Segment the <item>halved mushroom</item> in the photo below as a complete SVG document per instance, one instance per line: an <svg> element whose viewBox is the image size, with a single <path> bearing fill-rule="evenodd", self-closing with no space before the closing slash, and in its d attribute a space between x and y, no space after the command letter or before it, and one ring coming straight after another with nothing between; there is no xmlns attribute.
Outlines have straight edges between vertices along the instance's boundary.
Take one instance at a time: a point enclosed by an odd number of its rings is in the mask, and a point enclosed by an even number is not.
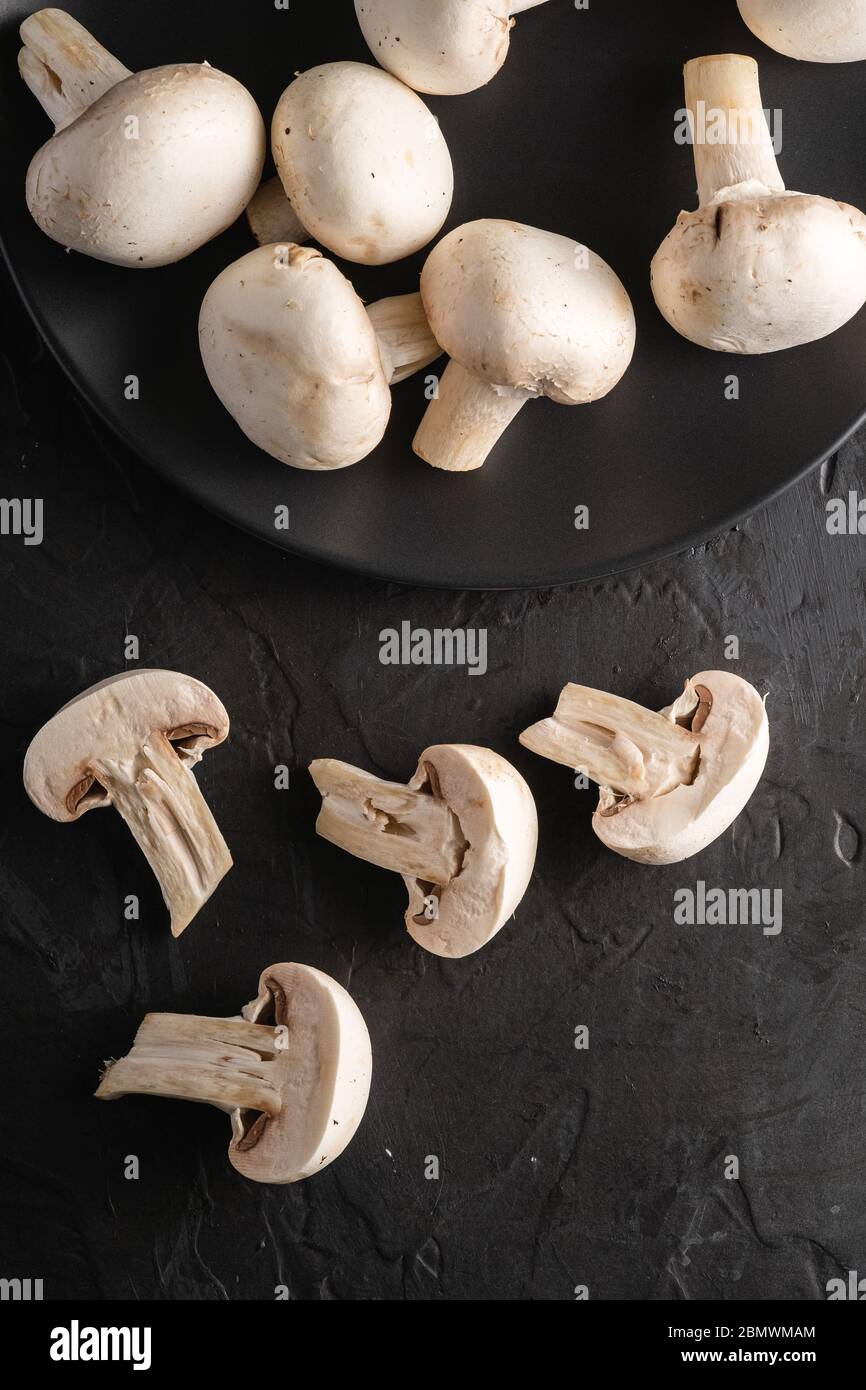
<svg viewBox="0 0 866 1390"><path fill-rule="evenodd" d="M464 745L438 745L422 753L416 773L408 785L388 782L332 758L314 761L309 769L323 800L316 828L319 835L359 858L402 875L410 896L405 922L412 940L435 955L453 959L466 957L488 943L514 913L530 882L537 848L537 815L530 789L515 768L492 750Z"/></svg>
<svg viewBox="0 0 866 1390"><path fill-rule="evenodd" d="M50 818L68 824L92 809L113 805L127 824L157 878L170 914L172 934L178 937L209 898L232 865L231 855L190 770L207 750L225 741L229 731L229 717L216 695L198 680L175 672L143 669L122 674L97 684L63 707L40 731L29 745L24 764L24 785L33 803Z"/></svg>
<svg viewBox="0 0 866 1390"><path fill-rule="evenodd" d="M565 686L554 716L528 728L519 739L531 751L586 775L601 787L599 804L593 818L593 831L610 849L635 862L658 865L677 863L698 853L729 828L749 800L762 775L769 749L769 729L764 703L757 691L743 679L728 672L702 672L686 682L684 693L659 715L620 697L574 685Z"/></svg>
<svg viewBox="0 0 866 1390"><path fill-rule="evenodd" d="M313 249L285 245L258 248L228 267L212 284L202 304L199 329L200 347L205 369L215 393L246 435L272 457L299 469L330 470L347 467L366 457L383 438L391 412L391 387L438 357L442 351L431 335L419 294L384 299L367 310L337 266Z"/></svg>
<svg viewBox="0 0 866 1390"><path fill-rule="evenodd" d="M749 57L727 54L698 58L685 68L686 99L692 127L700 206L696 213L683 213L652 261L652 288L659 310L675 330L691 341L712 350L743 354L761 354L783 350L823 338L841 328L866 303L866 216L851 206L822 197L785 191L762 104L757 64Z"/></svg>
<svg viewBox="0 0 866 1390"><path fill-rule="evenodd" d="M230 226L242 213L259 184L265 156L265 126L253 97L233 78L205 64L176 64L132 74L66 12L45 8L25 19L20 30L24 45L19 56L20 74L55 124L57 133L36 153L27 174L26 204L41 230L65 247L112 264L142 269L166 265L184 258Z"/></svg>
<svg viewBox="0 0 866 1390"><path fill-rule="evenodd" d="M545 0L354 0L362 32L375 58L386 68L416 90L441 95L465 94L486 85L499 71L507 58L514 17L545 2Z"/></svg>
<svg viewBox="0 0 866 1390"><path fill-rule="evenodd" d="M322 65L298 76L281 96L272 122L272 147L279 177L264 183L248 209L249 224L259 243L316 241L351 262L380 265L406 258L426 245L438 234L450 211L455 184L449 151L436 119L414 91L380 68L350 61Z"/></svg>
<svg viewBox="0 0 866 1390"><path fill-rule="evenodd" d="M563 405L587 404L608 394L625 374L634 353L636 332L634 312L628 294L611 268L597 255L568 238L509 221L481 220L456 228L434 248L422 272L421 295L433 334L452 359L440 381L438 397L431 401L414 442L415 453L437 468L460 472L479 468L527 401L543 396Z"/></svg>
<svg viewBox="0 0 866 1390"><path fill-rule="evenodd" d="M755 35L770 47L787 56L800 60L825 63L844 63L866 59L866 0L738 0L738 6L745 22Z"/></svg>
<svg viewBox="0 0 866 1390"><path fill-rule="evenodd" d="M372 1061L369 1034L359 1009L345 989L325 973L299 964L274 964L261 974L258 997L245 1007L240 1018L217 1019L173 1014L147 1014L126 1057L108 1064L95 1096L110 1101L131 1094L145 1094L211 1104L231 1115L232 1138L228 1150L230 1164L245 1177L261 1183L288 1184L310 1177L335 1160L351 1141L363 1117L370 1089Z"/></svg>

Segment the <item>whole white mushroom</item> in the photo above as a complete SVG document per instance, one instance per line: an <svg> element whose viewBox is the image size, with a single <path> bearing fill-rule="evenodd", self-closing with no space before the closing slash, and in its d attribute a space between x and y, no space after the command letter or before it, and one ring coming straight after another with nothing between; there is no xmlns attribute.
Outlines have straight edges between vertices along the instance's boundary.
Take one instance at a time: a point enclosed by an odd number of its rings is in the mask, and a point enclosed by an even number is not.
<svg viewBox="0 0 866 1390"><path fill-rule="evenodd" d="M207 292L200 313L199 337L203 363L214 391L247 436L275 459L303 470L333 470L350 466L368 455L382 440L391 412L391 387L435 359L442 351L431 335L419 294L391 297L366 308L337 266L313 249L280 244L253 250L222 272Z"/></svg>
<svg viewBox="0 0 866 1390"><path fill-rule="evenodd" d="M800 60L824 63L841 63L866 60L866 0L738 0L739 9L745 22L755 35L770 47L787 56Z"/></svg>
<svg viewBox="0 0 866 1390"><path fill-rule="evenodd" d="M22 77L55 124L56 133L36 154L27 173L27 206L42 231L65 247L106 262L141 270L180 261L230 226L241 215L260 182L265 154L265 127L254 99L238 81L206 64L173 64L133 74L66 13L46 8L24 20L19 67Z"/></svg>
<svg viewBox="0 0 866 1390"><path fill-rule="evenodd" d="M673 328L692 342L712 350L743 354L765 354L812 342L837 331L866 303L866 218L858 209L825 197L788 192L781 177L761 98L757 63L747 56L724 54L693 59L685 68L686 101L692 126L700 205L696 213L683 212L652 262L652 288L658 308Z"/></svg>
<svg viewBox="0 0 866 1390"><path fill-rule="evenodd" d="M281 96L272 121L272 148L279 177L264 183L248 209L249 225L260 244L314 240L347 261L375 265L391 263L414 254L437 236L450 212L454 189L453 169L448 147L435 117L415 92L391 75L369 64L340 62L323 65L298 76Z"/></svg>
<svg viewBox="0 0 866 1390"><path fill-rule="evenodd" d="M617 385L631 362L636 340L635 316L628 294L613 270L597 255L571 239L511 221L481 220L456 228L435 247L422 271L421 294L432 332L451 359L415 438L414 451L436 468L463 473L480 467L526 402L545 396L562 405L580 405L600 399Z"/></svg>
<svg viewBox="0 0 866 1390"><path fill-rule="evenodd" d="M547 1L543 0L354 0L361 31L378 62L417 91L442 95L466 94L487 84L499 71L507 57L516 16Z"/></svg>

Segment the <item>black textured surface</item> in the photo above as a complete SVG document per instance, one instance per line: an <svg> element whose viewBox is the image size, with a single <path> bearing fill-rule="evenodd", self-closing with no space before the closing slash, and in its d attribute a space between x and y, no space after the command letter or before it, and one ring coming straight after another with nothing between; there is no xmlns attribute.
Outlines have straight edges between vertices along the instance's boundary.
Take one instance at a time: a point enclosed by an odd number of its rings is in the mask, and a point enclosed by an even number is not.
<svg viewBox="0 0 866 1390"><path fill-rule="evenodd" d="M227 527L165 487L95 426L4 284L2 379L3 496L45 498L44 544L0 537L4 805L0 817L0 1124L3 1128L0 1275L44 1278L46 1298L272 1299L280 1283L297 1299L570 1299L580 1283L597 1299L820 1299L828 1279L866 1268L866 1208L863 800L864 540L826 535L825 500L866 487L866 441L853 441L834 463L711 547L618 581L528 595L453 595L356 580L294 560ZM229 1014L254 994L260 967L281 958L314 964L349 986L370 1024L375 1056L372 1099L356 1141L331 1169L291 1189L246 1184L228 1167L226 1118L209 1108L137 1098L106 1106L91 1099L102 1059L123 1053L147 1009ZM765 780L737 826L691 865L646 871L607 854L590 833L591 794L574 792L569 774L520 750L516 732L545 713L570 676L660 706L693 669L724 663L724 637L741 638L740 671L769 693L773 746ZM102 811L66 828L40 817L20 786L21 757L34 730L70 695L123 667L125 634L139 636L142 664L180 668L210 683L230 708L233 736L205 762L199 778L235 855L236 867L181 941L173 943L155 882L118 817ZM444 964L418 950L403 932L400 882L316 840L309 759L329 753L404 778L428 741L486 742L517 762L537 795L542 837L536 878L514 921L475 959ZM407 619L417 625L489 628L488 675L380 666L378 632ZM701 878L711 885L784 888L784 931L773 939L750 927L674 927L672 890ZM142 921L125 922L122 900L140 895ZM273 767L291 766L291 790L274 791ZM723 1178L727 1154L740 1156L740 1181ZM590 1050L574 1050L574 1028L589 1025ZM140 1180L124 1179L124 1158L140 1157ZM424 1179L426 1156L440 1158L441 1180Z"/></svg>
<svg viewBox="0 0 866 1390"><path fill-rule="evenodd" d="M618 0L579 11L567 0L553 0L520 19L506 68L485 90L466 97L430 100L452 150L458 187L448 227L479 216L512 218L578 238L611 262L635 301L639 345L632 368L614 393L594 406L569 409L541 401L527 406L483 471L469 476L441 475L413 456L410 445L425 405L424 374L396 389L391 429L374 456L346 472L324 476L289 471L248 444L211 393L198 358L196 326L202 295L218 271L252 246L242 225L179 266L139 275L67 255L34 228L21 197L9 198L0 218L4 243L34 311L78 382L121 436L165 474L219 514L309 557L339 561L364 573L454 587L508 588L605 575L708 538L822 460L864 414L865 313L829 340L791 353L744 360L698 351L666 327L648 289L650 259L682 209L696 203L692 152L674 143L674 114L683 104L681 65L701 53L735 50L760 59L765 104L784 113L782 170L789 186L866 206L866 162L861 158L866 96L860 66L798 65L764 48L741 23L734 0ZM370 59L349 0L277 9L267 0L239 7L230 0L148 0L146 24L133 0L70 0L70 9L132 68L205 57L246 81L268 114L293 71L335 59ZM33 0L0 0L0 175L7 190L22 188L27 163L51 129L35 101L14 76L16 21L36 7ZM416 289L423 255L384 270L342 266L366 300ZM123 383L130 372L141 380L141 400L126 402ZM274 507L291 507L291 530L274 532ZM740 401L726 400L724 383L732 371L740 376ZM590 529L574 530L575 507L589 506Z"/></svg>

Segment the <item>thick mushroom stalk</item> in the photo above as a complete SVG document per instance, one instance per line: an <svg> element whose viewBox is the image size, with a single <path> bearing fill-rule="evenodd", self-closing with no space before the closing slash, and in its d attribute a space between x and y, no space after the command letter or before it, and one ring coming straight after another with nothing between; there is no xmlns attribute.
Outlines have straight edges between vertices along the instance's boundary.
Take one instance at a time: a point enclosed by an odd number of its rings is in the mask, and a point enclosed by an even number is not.
<svg viewBox="0 0 866 1390"><path fill-rule="evenodd" d="M739 9L745 22L754 34L771 48L787 56L804 61L827 63L843 63L866 60L866 0L738 0Z"/></svg>
<svg viewBox="0 0 866 1390"><path fill-rule="evenodd" d="M59 9L47 8L30 15L19 28L23 46L19 53L18 62L20 74L55 126L55 134L64 130L112 88L133 74L72 17Z"/></svg>
<svg viewBox="0 0 866 1390"><path fill-rule="evenodd" d="M600 787L600 802L593 818L593 830L608 847L627 858L646 864L677 863L698 853L727 829L749 800L763 772L769 748L768 724L763 701L751 685L731 673L710 671L689 679L680 698L659 714L616 696L576 685L565 686L554 715L527 729L520 737L521 744L541 756L585 774Z"/></svg>
<svg viewBox="0 0 866 1390"><path fill-rule="evenodd" d="M309 769L323 800L316 831L324 838L357 857L402 875L410 896L405 925L415 942L440 957L461 958L476 952L498 932L522 899L532 874L537 843L537 817L531 793L518 771L491 750L462 745L441 745L425 750L409 786L383 780L332 758L315 761Z"/></svg>
<svg viewBox="0 0 866 1390"><path fill-rule="evenodd" d="M785 191L762 103L757 63L741 55L722 54L692 60L685 68L686 98L692 129L700 206L696 213L683 213L652 261L652 286L657 305L671 326L689 340L713 350L744 354L762 354L786 349L826 337L847 323L866 302L866 217L855 208L823 197Z"/></svg>
<svg viewBox="0 0 866 1390"><path fill-rule="evenodd" d="M441 354L418 294L389 298L367 309L337 267L315 250L294 245L277 245L256 249L223 271L207 292L200 315L199 336L203 364L216 395L250 440L279 461L300 469L323 471L349 467L369 455L383 438L391 414L391 386L423 368Z"/></svg>
<svg viewBox="0 0 866 1390"><path fill-rule="evenodd" d="M27 175L27 206L42 231L66 248L115 264L140 269L166 265L184 258L231 225L244 210L260 181L265 153L265 130L261 115L250 93L235 79L203 63L175 64L133 74L72 17L58 9L43 9L21 24L20 74L55 125L55 134L34 156Z"/></svg>
<svg viewBox="0 0 866 1390"><path fill-rule="evenodd" d="M251 230L259 243L316 241L335 254L355 263L378 265L404 259L432 241L448 218L455 182L449 150L435 117L417 94L393 76L369 64L338 62L320 66L298 76L283 93L272 120L272 146L278 177L263 184L247 210Z"/></svg>
<svg viewBox="0 0 866 1390"><path fill-rule="evenodd" d="M421 294L432 332L451 359L414 440L415 453L435 467L460 473L480 468L526 402L544 396L561 405L578 405L600 400L616 386L630 365L635 345L635 317L629 297L614 271L597 255L567 238L513 222L485 219L455 229L438 244L427 260L421 277Z"/></svg>
<svg viewBox="0 0 866 1390"><path fill-rule="evenodd" d="M24 783L30 797L43 813L58 821L71 822L93 809L113 805L123 818L153 870L170 913L172 934L180 936L232 866L232 857L191 771L206 751L224 741L230 727L227 713L218 698L202 683L173 672L143 670L125 674L91 688L60 711L34 738L25 758Z"/></svg>
<svg viewBox="0 0 866 1390"><path fill-rule="evenodd" d="M515 17L546 2L542 0L355 0L356 13L364 36L376 60L410 86L419 91L441 95L457 95L477 90L495 77L507 59Z"/></svg>
<svg viewBox="0 0 866 1390"><path fill-rule="evenodd" d="M313 968L279 963L262 972L257 998L244 1008L242 1018L221 1019L167 1014L147 1014L126 1057L107 1065L95 1096L110 1101L135 1093L211 1104L231 1116L230 1162L239 1172L255 1181L278 1184L296 1182L317 1173L341 1154L357 1130L368 1100L372 1066L369 1036L362 1015L348 993L334 980Z"/></svg>

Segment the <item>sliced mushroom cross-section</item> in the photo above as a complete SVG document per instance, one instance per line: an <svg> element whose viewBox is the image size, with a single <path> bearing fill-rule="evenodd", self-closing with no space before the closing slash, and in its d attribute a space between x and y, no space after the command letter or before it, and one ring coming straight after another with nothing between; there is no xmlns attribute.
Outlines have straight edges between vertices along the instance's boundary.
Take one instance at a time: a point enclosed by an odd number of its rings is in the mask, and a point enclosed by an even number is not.
<svg viewBox="0 0 866 1390"><path fill-rule="evenodd" d="M677 863L696 854L721 835L745 807L763 773L769 746L768 723L763 700L753 686L730 672L707 671L690 679L678 700L658 714L622 698L576 685L565 686L554 716L531 727L520 736L520 742L535 753L584 774L601 787L600 802L592 820L595 834L611 849L629 859L648 864Z"/></svg>
<svg viewBox="0 0 866 1390"><path fill-rule="evenodd" d="M107 1066L96 1096L109 1101L133 1094L145 1094L212 1104L231 1116L230 1162L242 1175L261 1183L288 1184L315 1175L339 1156L353 1137L364 1114L370 1087L372 1062L369 1034L359 1009L345 989L326 974L305 965L276 963L261 974L258 997L243 1009L241 1017L224 1019L168 1014L147 1014L127 1056Z"/></svg>
<svg viewBox="0 0 866 1390"><path fill-rule="evenodd" d="M232 866L231 855L191 771L207 750L225 741L229 730L229 717L216 695L198 680L174 672L142 669L102 681L62 708L34 737L24 761L24 785L35 805L53 820L70 823L92 809L113 805L123 818L153 869L169 910L173 935L180 936Z"/></svg>
<svg viewBox="0 0 866 1390"><path fill-rule="evenodd" d="M537 818L533 798L522 776L504 759L489 749L462 745L438 745L422 753L417 771L408 785L385 781L342 762L329 759L316 760L309 769L323 800L316 830L322 837L364 860L402 874L409 894L405 923L410 935L423 948L440 957L463 958L482 948L500 929L519 905L531 878L537 845Z"/></svg>

